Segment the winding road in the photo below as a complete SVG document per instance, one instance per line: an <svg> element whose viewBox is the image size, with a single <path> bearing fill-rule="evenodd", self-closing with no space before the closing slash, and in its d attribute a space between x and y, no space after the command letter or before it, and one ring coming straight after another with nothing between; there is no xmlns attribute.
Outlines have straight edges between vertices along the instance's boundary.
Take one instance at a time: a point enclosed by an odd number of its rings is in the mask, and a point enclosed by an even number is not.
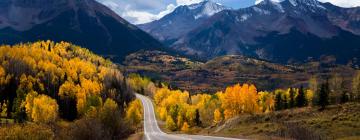
<svg viewBox="0 0 360 140"><path fill-rule="evenodd" d="M155 116L154 107L152 101L147 97L136 93L136 97L141 100L142 103L144 108L144 131L145 139L148 140L241 140L239 139L232 138L218 137L209 136L195 135L175 134L167 134L162 131L159 127Z"/></svg>

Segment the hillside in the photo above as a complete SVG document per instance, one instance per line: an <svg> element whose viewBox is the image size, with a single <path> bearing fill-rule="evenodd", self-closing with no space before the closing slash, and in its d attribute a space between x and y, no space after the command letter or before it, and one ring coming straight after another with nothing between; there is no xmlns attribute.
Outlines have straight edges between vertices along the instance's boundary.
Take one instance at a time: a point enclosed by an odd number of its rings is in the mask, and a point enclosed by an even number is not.
<svg viewBox="0 0 360 140"><path fill-rule="evenodd" d="M174 42L171 47L185 54L194 56L208 60L219 56L228 55L243 55L266 60L273 62L286 64L299 63L305 63L313 60L317 61L324 56L332 56L336 58L336 62L340 64L348 64L359 65L358 56L360 56L359 47L360 42L359 29L359 24L360 8L344 8L335 6L329 3L322 3L315 0L287 0L280 2L276 2L269 0L265 0L258 4L247 8L235 10L225 10L209 18L202 24Z"/></svg>
<svg viewBox="0 0 360 140"><path fill-rule="evenodd" d="M132 106L130 102L135 97L131 89L126 82L123 75L112 62L94 54L90 51L66 42L57 43L50 41L40 41L33 43L18 44L12 46L4 45L0 46L0 134L0 139L6 138L14 139L88 139L91 137L94 139L116 139L126 137L134 131L133 126L136 124L129 123L124 119L126 110L124 106Z"/></svg>
<svg viewBox="0 0 360 140"><path fill-rule="evenodd" d="M100 55L108 57L117 62L122 61L127 54L143 49L161 49L163 45L149 35L120 17L108 8L93 0L58 0L50 2L46 0L2 0L0 3L0 33L1 37L0 42L2 44L16 44L22 42L28 42L42 40L67 41L83 46Z"/></svg>
<svg viewBox="0 0 360 140"><path fill-rule="evenodd" d="M206 62L202 62L196 61L179 56L175 56L159 51L141 51L127 56L125 61L123 62L127 73L139 73L148 76L153 79L170 83L174 87L189 91L193 93L214 92L224 89L226 86L238 83L255 83L259 89L266 90L272 90L278 88L282 88L294 86L298 87L307 83L309 78L316 75L321 76L331 75L337 72L349 82L355 70L353 68L342 65L336 65L331 58L325 58L321 60L299 65L285 65L273 63L262 60L241 56L234 55L230 56L224 56L215 58Z"/></svg>
<svg viewBox="0 0 360 140"><path fill-rule="evenodd" d="M359 103L346 103L348 104L336 105L331 106L326 110L319 113L318 108L311 107L298 109L293 109L251 116L252 115L241 115L215 127L210 128L203 130L197 133L211 133L212 135L229 136L242 138L263 139L340 139L347 139L352 140L359 139L360 136L359 129L360 128Z"/></svg>

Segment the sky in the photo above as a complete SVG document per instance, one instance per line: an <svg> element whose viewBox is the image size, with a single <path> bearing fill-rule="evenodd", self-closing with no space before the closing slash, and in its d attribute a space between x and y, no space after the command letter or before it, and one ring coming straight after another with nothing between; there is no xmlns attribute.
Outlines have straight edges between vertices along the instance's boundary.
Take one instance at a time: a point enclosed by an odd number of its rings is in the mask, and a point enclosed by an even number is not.
<svg viewBox="0 0 360 140"><path fill-rule="evenodd" d="M134 24L140 24L150 22L159 19L164 16L172 12L177 6L184 5L188 5L200 2L204 0L96 0L107 6L118 14L125 19ZM237 9L251 6L263 0L210 0L232 8ZM335 5L342 7L351 7L360 6L360 0L318 0L324 2L329 2ZM281 0L272 0L275 1L283 1Z"/></svg>

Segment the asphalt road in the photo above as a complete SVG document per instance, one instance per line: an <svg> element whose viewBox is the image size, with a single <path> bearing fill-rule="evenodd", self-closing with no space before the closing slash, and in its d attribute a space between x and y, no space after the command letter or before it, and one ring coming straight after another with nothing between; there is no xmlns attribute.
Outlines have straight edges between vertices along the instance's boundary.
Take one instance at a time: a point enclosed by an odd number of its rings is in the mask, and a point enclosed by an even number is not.
<svg viewBox="0 0 360 140"><path fill-rule="evenodd" d="M144 109L144 136L146 140L240 140L238 139L233 138L217 137L208 136L196 135L174 134L167 134L162 131L159 127L155 116L154 107L152 101L147 97L136 93L137 99L138 97L141 101L143 105Z"/></svg>

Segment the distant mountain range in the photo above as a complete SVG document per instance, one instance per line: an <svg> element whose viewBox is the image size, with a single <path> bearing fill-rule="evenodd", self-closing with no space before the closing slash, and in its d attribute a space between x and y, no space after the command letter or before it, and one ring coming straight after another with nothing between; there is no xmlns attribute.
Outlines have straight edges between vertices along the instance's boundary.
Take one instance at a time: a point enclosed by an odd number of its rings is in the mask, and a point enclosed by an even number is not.
<svg viewBox="0 0 360 140"><path fill-rule="evenodd" d="M162 49L162 44L149 35L123 19L106 7L93 0L0 0L0 44L15 44L15 43L41 40L68 41L89 49L100 55L108 56L119 62L128 54L143 49Z"/></svg>
<svg viewBox="0 0 360 140"><path fill-rule="evenodd" d="M315 0L286 0L279 3L268 0L265 0L258 4L247 8L236 10L227 10L223 7L221 12L197 21L194 14L189 14L193 6L205 7L208 3L215 4L208 1L202 3L189 6L178 7L174 12L157 21L139 26L143 29L169 46L182 53L195 56L204 59L210 59L218 56L236 54L254 57L281 63L286 63L303 62L321 58L327 56L331 56L336 62L345 64L349 63L354 64L359 64L360 50L360 8L343 8L335 6L329 3L322 3ZM180 22L176 22L178 18L185 19ZM165 23L174 23L173 27ZM184 15L188 15L186 18L182 18Z"/></svg>
<svg viewBox="0 0 360 140"><path fill-rule="evenodd" d="M169 14L158 20L148 23L139 25L137 26L149 33L159 40L168 45L173 43L179 38L185 35L203 23L210 17L217 13L229 8L214 2L206 0L200 3L189 5L185 5L177 7L173 12Z"/></svg>

